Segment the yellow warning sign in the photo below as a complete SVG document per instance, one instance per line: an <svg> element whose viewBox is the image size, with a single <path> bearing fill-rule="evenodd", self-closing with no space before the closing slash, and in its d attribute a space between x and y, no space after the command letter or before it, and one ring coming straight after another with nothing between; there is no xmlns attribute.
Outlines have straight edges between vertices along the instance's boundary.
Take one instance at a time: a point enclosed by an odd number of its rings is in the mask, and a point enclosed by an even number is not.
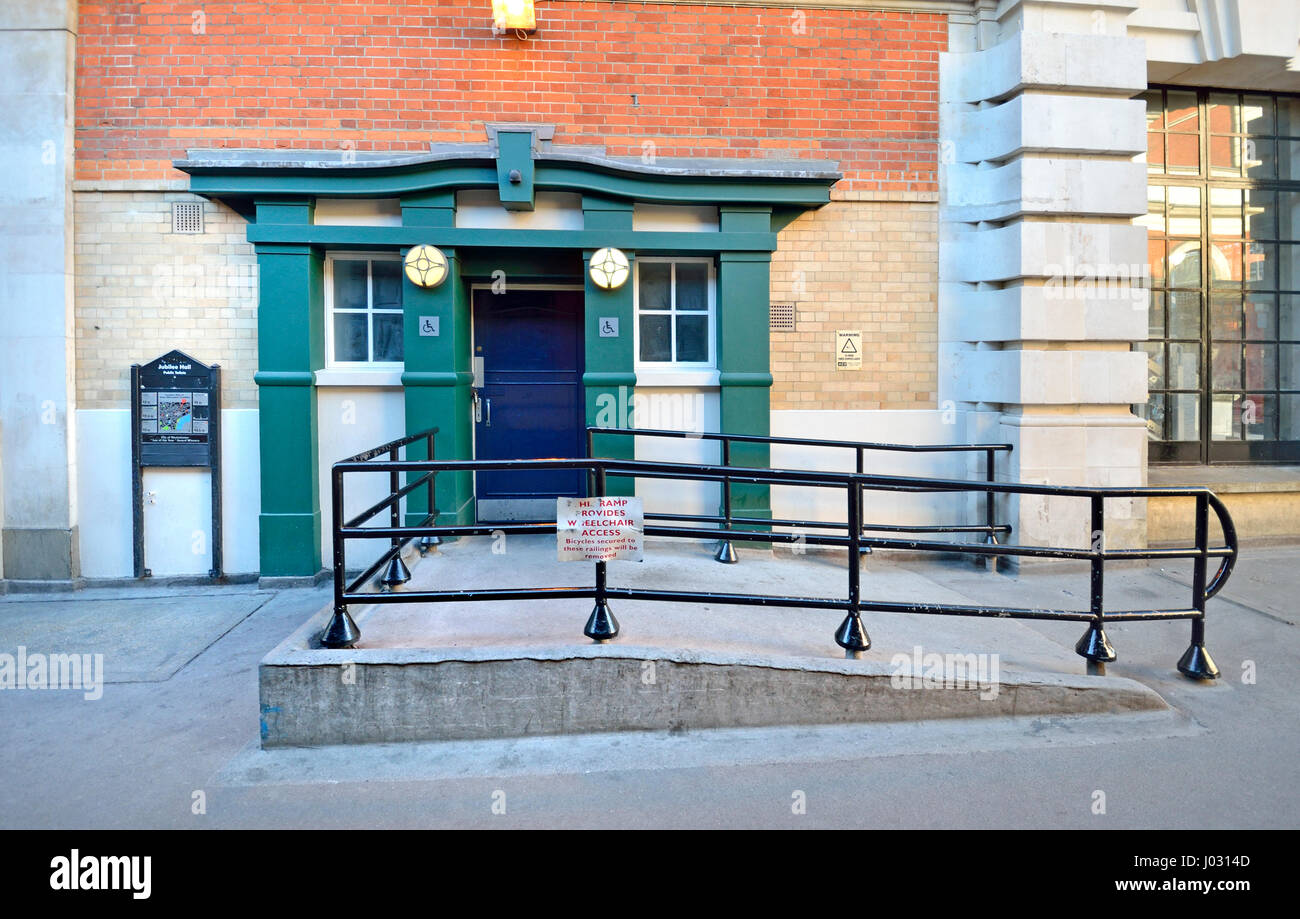
<svg viewBox="0 0 1300 919"><path fill-rule="evenodd" d="M862 368L862 330L836 330L836 370L857 370Z"/></svg>

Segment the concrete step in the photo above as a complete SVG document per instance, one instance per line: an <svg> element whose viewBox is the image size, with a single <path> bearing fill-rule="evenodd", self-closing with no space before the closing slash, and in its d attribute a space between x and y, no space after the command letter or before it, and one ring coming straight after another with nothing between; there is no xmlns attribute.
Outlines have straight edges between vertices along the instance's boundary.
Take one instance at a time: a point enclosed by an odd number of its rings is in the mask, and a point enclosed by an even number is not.
<svg viewBox="0 0 1300 919"><path fill-rule="evenodd" d="M612 604L623 629L618 640L598 646L581 635L592 601L555 599L516 602L371 605L352 609L363 636L355 649L323 650L315 641L331 612L325 608L268 655L261 664L262 740L264 747L477 739L539 735L909 721L946 718L1132 712L1165 709L1161 696L1134 680L1084 675L1081 658L1017 620L874 613L865 620L874 645L861 660L846 660L832 637L843 613L822 610L619 601ZM644 563L610 562L609 583L806 596L846 595L846 556L741 551L740 565L713 562L710 543L649 542ZM485 537L458 541L416 564L408 589L582 585L592 583L593 564L555 562L553 537L512 537L504 544ZM864 562L864 596L969 603L970 597L944 586L953 566L891 564L878 555ZM1016 605L1005 576L987 574L990 601Z"/></svg>

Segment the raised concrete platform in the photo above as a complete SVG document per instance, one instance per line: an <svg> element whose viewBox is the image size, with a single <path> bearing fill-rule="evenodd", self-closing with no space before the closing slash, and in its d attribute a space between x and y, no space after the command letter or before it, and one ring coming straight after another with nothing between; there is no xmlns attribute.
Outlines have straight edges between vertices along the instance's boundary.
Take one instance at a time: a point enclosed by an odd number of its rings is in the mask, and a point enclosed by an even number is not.
<svg viewBox="0 0 1300 919"><path fill-rule="evenodd" d="M623 629L617 641L596 646L581 634L592 601L542 600L525 602L374 605L352 609L363 636L356 649L324 650L315 641L330 613L325 608L269 654L259 668L264 747L475 739L551 734L905 721L942 718L1131 712L1166 708L1159 694L1132 679L1084 676L1081 658L1018 621L876 613L864 619L874 645L861 660L845 660L831 637L843 614L834 611L620 601L612 604ZM845 556L741 552L741 564L726 567L711 560L711 546L651 540L643 563L610 562L609 584L668 584L679 588L839 597L846 593ZM504 550L484 537L449 544L414 567L411 589L459 589L473 586L574 585L591 583L594 565L554 562L554 537L511 537ZM944 586L944 572L969 572L969 567L893 564L878 556L864 560L864 593L869 596L970 603L973 598ZM1012 579L988 573L989 602L1015 603ZM942 658L946 671L928 670Z"/></svg>

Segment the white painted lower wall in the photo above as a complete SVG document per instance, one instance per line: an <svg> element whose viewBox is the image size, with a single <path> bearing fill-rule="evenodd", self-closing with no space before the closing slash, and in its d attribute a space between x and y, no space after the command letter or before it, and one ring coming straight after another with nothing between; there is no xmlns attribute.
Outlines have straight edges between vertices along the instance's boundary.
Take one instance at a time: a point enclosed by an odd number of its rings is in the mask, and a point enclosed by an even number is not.
<svg viewBox="0 0 1300 919"><path fill-rule="evenodd" d="M718 389L711 387L676 387L638 387L635 392L634 419L636 427L691 432L717 432L720 419ZM674 513L694 515L717 514L721 505L719 483L637 478L634 493L642 498L645 512ZM720 445L717 441L688 438L635 437L635 460L715 464L720 462Z"/></svg>
<svg viewBox="0 0 1300 919"><path fill-rule="evenodd" d="M130 411L124 410L78 410L77 415L77 483L79 502L78 534L82 577L90 578L132 577L132 535ZM210 472L202 468L146 468L143 477L144 502L145 564L155 577L206 575L212 566L211 538ZM258 411L249 409L222 411L223 568L226 574L256 573L259 567L258 519L260 498Z"/></svg>
<svg viewBox="0 0 1300 919"><path fill-rule="evenodd" d="M792 410L771 412L771 434L775 436L903 444L949 444L966 442L966 413L932 410L887 410L865 411L823 410ZM918 525L978 523L976 497L966 495L869 491L864 502L864 521L876 523ZM864 472L884 475L921 476L983 480L985 455L907 453L903 452L870 451L865 454ZM846 494L837 490L801 487L773 486L771 496L773 518L844 522L847 518ZM794 445L772 445L772 467L824 471L855 471L855 454L852 450Z"/></svg>
<svg viewBox="0 0 1300 919"><path fill-rule="evenodd" d="M322 563L328 569L332 562L331 536L333 523L330 470L333 463L405 435L405 415L403 391L401 387L371 387L317 386L318 433L318 475L320 484ZM345 475L345 512L348 517L356 515L388 494L388 473L363 473ZM382 540L348 540L346 563L349 570L367 567L384 549ZM367 522L372 525L387 524L387 516Z"/></svg>

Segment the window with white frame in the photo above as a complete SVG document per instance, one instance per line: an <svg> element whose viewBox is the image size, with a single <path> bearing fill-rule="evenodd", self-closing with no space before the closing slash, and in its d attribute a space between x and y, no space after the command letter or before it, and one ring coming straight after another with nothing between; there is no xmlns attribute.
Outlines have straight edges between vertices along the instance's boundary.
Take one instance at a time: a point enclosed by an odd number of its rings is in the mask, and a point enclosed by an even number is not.
<svg viewBox="0 0 1300 919"><path fill-rule="evenodd" d="M331 366L382 365L402 364L403 359L402 328L402 267L398 256L334 254L326 259L326 346Z"/></svg>
<svg viewBox="0 0 1300 919"><path fill-rule="evenodd" d="M665 258L641 257L636 260L637 357L640 364L688 367L712 367L715 362L714 332L715 310L714 266L710 258Z"/></svg>

